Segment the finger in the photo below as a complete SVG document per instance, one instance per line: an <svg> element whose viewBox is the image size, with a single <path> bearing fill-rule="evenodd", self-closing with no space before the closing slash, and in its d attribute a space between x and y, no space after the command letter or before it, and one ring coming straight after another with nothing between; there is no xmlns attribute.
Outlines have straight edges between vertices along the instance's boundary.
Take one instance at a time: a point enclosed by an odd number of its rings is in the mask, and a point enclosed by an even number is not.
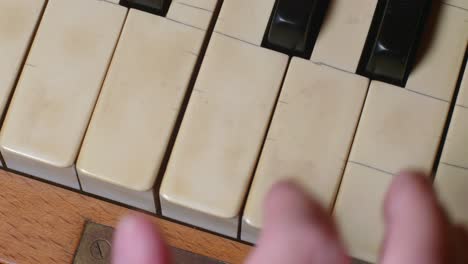
<svg viewBox="0 0 468 264"><path fill-rule="evenodd" d="M282 182L274 186L267 197L264 206L265 224L261 235L257 244L258 247L250 257L247 263L252 264L282 264L286 263L305 264L315 263L326 264L340 264L349 263L344 250L338 238L337 233L331 219L327 213L319 204L308 197L302 189L291 183L287 182Z"/></svg>
<svg viewBox="0 0 468 264"><path fill-rule="evenodd" d="M162 238L162 236L156 228L154 224L141 215L130 215L121 220L117 228L114 236L112 256L112 263L117 264L139 263L140 264L169 264L169 252L167 247Z"/></svg>
<svg viewBox="0 0 468 264"><path fill-rule="evenodd" d="M434 191L426 176L417 173L407 172L395 177L387 194L384 208L386 227L386 235L382 257L382 264L412 264L416 263L437 264L448 263L449 250L448 246L449 236L449 224L447 218L439 205Z"/></svg>

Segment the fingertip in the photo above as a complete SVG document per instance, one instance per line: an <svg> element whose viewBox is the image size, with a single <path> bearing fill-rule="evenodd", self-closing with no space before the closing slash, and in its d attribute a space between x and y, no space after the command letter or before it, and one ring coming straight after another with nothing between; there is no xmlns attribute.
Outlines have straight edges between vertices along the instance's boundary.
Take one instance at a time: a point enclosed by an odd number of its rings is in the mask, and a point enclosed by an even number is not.
<svg viewBox="0 0 468 264"><path fill-rule="evenodd" d="M315 261L318 263L347 263L347 257L335 229L334 224L326 210L301 187L292 181L283 181L275 184L270 190L265 200L264 207L264 216L265 221L260 238L257 244L258 248L252 256L249 263L261 264L266 263L272 264L281 263L296 263L300 264ZM291 245L294 245L294 251L290 250Z"/></svg>
<svg viewBox="0 0 468 264"><path fill-rule="evenodd" d="M446 246L448 238L448 221L438 201L437 197L427 176L421 172L413 171L405 171L395 176L385 198L384 210L384 214L386 226L386 232L385 243L382 256L384 263L440 263L446 256Z"/></svg>
<svg viewBox="0 0 468 264"><path fill-rule="evenodd" d="M166 264L169 259L168 249L167 248L160 232L152 222L142 215L136 214L125 216L118 224L114 235L112 255L112 263L117 264L132 263L151 264Z"/></svg>
<svg viewBox="0 0 468 264"><path fill-rule="evenodd" d="M432 220L443 221L441 220L446 220L445 214L439 203L438 199L431 182L428 176L420 171L410 170L408 171L403 171L396 175L393 180L386 195L384 203L384 212L386 221L390 221L394 218L405 216L416 210L420 211L420 213L435 216Z"/></svg>
<svg viewBox="0 0 468 264"><path fill-rule="evenodd" d="M284 214L284 209L296 213L304 210L294 210L297 208L307 208L306 212L312 209L317 209L316 205L299 185L294 182L289 180L284 180L286 181L281 181L273 185L266 197L264 207L265 215L276 215L280 216ZM275 219L277 217L271 217Z"/></svg>

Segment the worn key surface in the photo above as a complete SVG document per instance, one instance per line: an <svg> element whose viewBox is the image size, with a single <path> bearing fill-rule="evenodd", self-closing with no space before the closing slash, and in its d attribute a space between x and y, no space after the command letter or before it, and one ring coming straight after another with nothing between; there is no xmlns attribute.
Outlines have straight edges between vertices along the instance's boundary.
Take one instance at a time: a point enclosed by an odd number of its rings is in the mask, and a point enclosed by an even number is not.
<svg viewBox="0 0 468 264"><path fill-rule="evenodd" d="M198 28L205 30L207 30L209 26L213 16L215 10L217 5L217 0L172 0L170 8L167 15L167 18L185 24Z"/></svg>
<svg viewBox="0 0 468 264"><path fill-rule="evenodd" d="M450 214L456 222L468 225L468 213L466 208L468 181L468 107L468 71L465 64L465 69L463 81L460 88L457 101L450 124L449 130L446 139L440 162L435 179L435 186L442 202L445 206Z"/></svg>
<svg viewBox="0 0 468 264"><path fill-rule="evenodd" d="M247 0L226 0L223 4L194 88L163 179L160 191L160 201L163 215L232 237L237 236L240 211L258 156L269 121L281 84L288 60L286 55L260 47L275 0L264 0L252 2Z"/></svg>
<svg viewBox="0 0 468 264"><path fill-rule="evenodd" d="M224 0L223 3L222 8L216 23L215 32L229 36L255 45L260 46L262 42L275 1L276 0L258 0L254 1L248 0Z"/></svg>
<svg viewBox="0 0 468 264"><path fill-rule="evenodd" d="M129 13L117 48L82 146L77 165L78 174L84 191L99 195L150 211L156 212L153 187L162 162L196 63L205 37L205 31L151 14L132 9Z"/></svg>
<svg viewBox="0 0 468 264"><path fill-rule="evenodd" d="M306 60L294 58L289 67L286 77L260 159L249 194L243 216L241 239L254 243L262 224L262 205L267 192L275 182L284 179L292 179L321 201L324 207L331 210L344 167L359 118L368 87L368 79L357 75L344 72L322 65L318 65Z"/></svg>
<svg viewBox="0 0 468 264"><path fill-rule="evenodd" d="M357 0L353 1L345 0L331 0L315 45L311 58L312 61L325 64L339 69L354 73L356 71L372 20L377 3L377 0Z"/></svg>
<svg viewBox="0 0 468 264"><path fill-rule="evenodd" d="M468 10L468 1L464 0L444 0L443 2L454 6L462 8Z"/></svg>
<svg viewBox="0 0 468 264"><path fill-rule="evenodd" d="M0 2L0 39L3 41L0 41L0 63L0 118L4 115L5 109L23 63L25 57L29 49L30 43L35 33L35 29L39 21L45 4L45 0L4 0ZM3 162L0 157L0 167L4 166Z"/></svg>
<svg viewBox="0 0 468 264"><path fill-rule="evenodd" d="M431 46L410 76L405 89L376 81L372 82L366 101L339 192L334 212L343 237L353 256L372 262L376 261L383 232L383 223L381 217L381 211L384 194L394 174L403 168L413 168L430 172L434 163L443 131L451 100L456 84L467 42L468 27L467 12L447 5L442 5L433 31Z"/></svg>
<svg viewBox="0 0 468 264"><path fill-rule="evenodd" d="M233 237L237 236L238 219L246 190L250 180L269 120L281 83L288 59L285 55L265 49L219 34L213 34L174 147L160 191L161 206L163 215Z"/></svg>
<svg viewBox="0 0 468 264"><path fill-rule="evenodd" d="M90 0L50 0L47 6L42 21L20 78L0 135L0 145L3 156L9 168L40 177L74 188L79 188L74 165L80 145L103 80L126 14L125 8L102 1Z"/></svg>
<svg viewBox="0 0 468 264"><path fill-rule="evenodd" d="M0 41L0 64L0 117L5 109L10 93L14 87L18 75L20 71L25 56L26 56L31 40L35 33L35 29L37 24L40 19L45 2L44 0L2 0L0 3L0 39L3 41Z"/></svg>

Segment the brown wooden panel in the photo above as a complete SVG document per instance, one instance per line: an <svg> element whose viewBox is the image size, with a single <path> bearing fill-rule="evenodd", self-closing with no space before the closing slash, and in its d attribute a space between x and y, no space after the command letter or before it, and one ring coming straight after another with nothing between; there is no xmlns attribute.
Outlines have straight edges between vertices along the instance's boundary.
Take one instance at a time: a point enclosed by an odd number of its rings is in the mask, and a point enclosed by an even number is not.
<svg viewBox="0 0 468 264"><path fill-rule="evenodd" d="M86 220L114 227L121 217L132 212L132 210L42 182L0 170L0 263L71 263L81 235ZM198 230L151 216L152 220L159 226L171 246L230 263L242 263L251 247L240 243Z"/></svg>

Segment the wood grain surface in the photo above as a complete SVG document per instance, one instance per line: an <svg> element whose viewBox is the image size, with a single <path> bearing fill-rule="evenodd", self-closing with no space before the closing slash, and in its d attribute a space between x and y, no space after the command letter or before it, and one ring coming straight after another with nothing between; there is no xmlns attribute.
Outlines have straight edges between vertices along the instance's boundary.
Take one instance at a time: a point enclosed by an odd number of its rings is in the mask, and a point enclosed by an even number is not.
<svg viewBox="0 0 468 264"><path fill-rule="evenodd" d="M0 170L0 263L46 263L50 264L59 263L71 263L82 233L84 225L87 220L114 227L122 216L136 212L130 209L26 177ZM162 231L170 245L188 251L230 263L241 263L246 257L251 247L247 245L162 219L150 215L152 220Z"/></svg>

